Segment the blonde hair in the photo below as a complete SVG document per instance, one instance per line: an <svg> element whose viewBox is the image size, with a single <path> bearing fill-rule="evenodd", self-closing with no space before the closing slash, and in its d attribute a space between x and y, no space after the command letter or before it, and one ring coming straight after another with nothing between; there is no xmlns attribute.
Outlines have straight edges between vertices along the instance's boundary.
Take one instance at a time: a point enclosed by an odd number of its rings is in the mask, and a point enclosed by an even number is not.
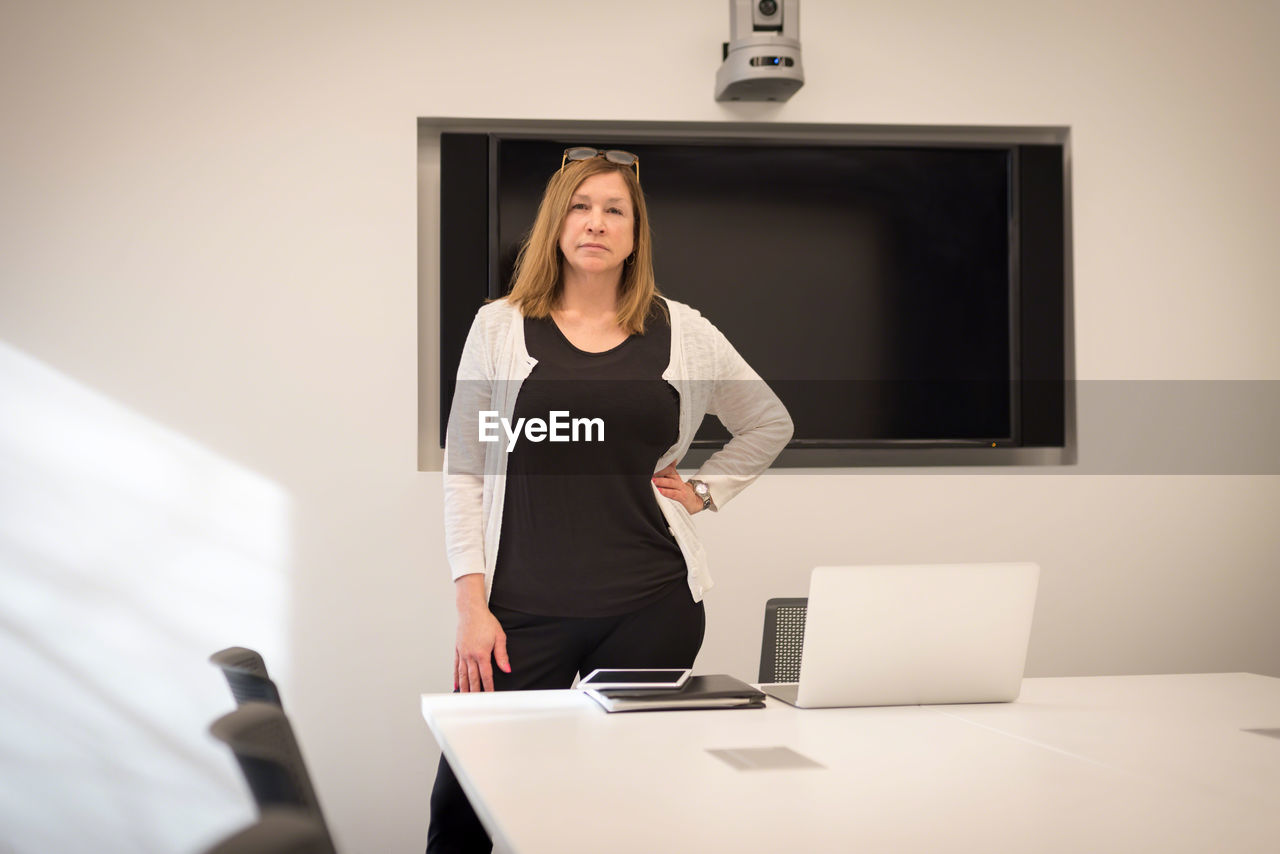
<svg viewBox="0 0 1280 854"><path fill-rule="evenodd" d="M600 156L585 160L570 162L549 179L533 225L516 258L509 300L518 307L523 316L537 319L549 317L563 291L562 270L563 256L559 247L559 241L573 194L586 179L596 174L615 172L622 176L630 194L634 216L634 251L624 265L618 295L617 324L630 334L643 334L646 319L655 305L665 312L666 307L658 297L652 262L652 238L643 193L636 174L631 167L613 163Z"/></svg>

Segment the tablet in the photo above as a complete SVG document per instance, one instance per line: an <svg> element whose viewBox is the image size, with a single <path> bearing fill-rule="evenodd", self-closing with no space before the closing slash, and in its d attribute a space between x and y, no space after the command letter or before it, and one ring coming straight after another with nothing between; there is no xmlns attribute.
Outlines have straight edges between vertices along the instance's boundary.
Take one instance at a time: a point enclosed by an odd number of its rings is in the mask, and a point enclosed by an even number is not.
<svg viewBox="0 0 1280 854"><path fill-rule="evenodd" d="M681 688L690 677L691 669L595 669L578 683L580 688L609 689L648 689L653 690Z"/></svg>

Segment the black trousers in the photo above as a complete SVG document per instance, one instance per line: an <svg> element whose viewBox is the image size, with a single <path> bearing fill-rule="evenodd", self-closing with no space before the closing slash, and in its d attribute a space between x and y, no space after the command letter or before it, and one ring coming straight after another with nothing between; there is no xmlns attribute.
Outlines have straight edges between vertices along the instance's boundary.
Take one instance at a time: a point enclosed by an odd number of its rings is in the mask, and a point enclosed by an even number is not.
<svg viewBox="0 0 1280 854"><path fill-rule="evenodd" d="M507 636L507 648L512 671L509 675L494 667L495 691L569 688L578 672L584 675L597 668L691 668L701 645L706 627L703 604L694 602L683 579L659 601L628 614L610 617L576 618L535 616L490 606ZM430 801L431 812L427 854L489 854L492 844L449 766L442 755Z"/></svg>

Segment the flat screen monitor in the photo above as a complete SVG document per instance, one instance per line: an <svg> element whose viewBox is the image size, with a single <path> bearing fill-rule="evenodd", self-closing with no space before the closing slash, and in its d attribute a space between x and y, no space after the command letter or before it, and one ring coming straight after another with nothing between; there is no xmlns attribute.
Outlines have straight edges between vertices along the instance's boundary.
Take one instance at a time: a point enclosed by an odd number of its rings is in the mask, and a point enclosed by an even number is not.
<svg viewBox="0 0 1280 854"><path fill-rule="evenodd" d="M859 448L1063 445L1063 151L1061 145L836 143L800 140L665 138L604 141L502 134L444 134L442 141L442 227L468 203L485 230L470 230L472 264L484 261L483 293L442 263L442 290L470 290L470 302L442 320L465 330L476 307L507 292L517 251L531 226L547 180L558 169L564 148L581 143L623 148L637 154L654 238L654 268L661 293L694 306L711 320L784 401L796 426L792 448ZM727 435L715 419L707 418L694 445L718 446ZM448 171L471 156L470 185ZM462 252L455 236L445 234L441 252Z"/></svg>

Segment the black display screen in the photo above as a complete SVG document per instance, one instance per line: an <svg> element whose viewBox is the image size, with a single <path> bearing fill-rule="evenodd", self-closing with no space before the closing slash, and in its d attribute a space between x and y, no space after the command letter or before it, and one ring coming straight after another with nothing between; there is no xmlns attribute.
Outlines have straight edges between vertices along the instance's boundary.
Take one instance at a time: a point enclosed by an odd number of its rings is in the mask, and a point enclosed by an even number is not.
<svg viewBox="0 0 1280 854"><path fill-rule="evenodd" d="M654 266L661 291L702 311L783 399L796 425L793 446L828 447L908 442L1016 443L1019 367L1016 313L1016 146L940 147L739 144L722 142L613 144L637 153L654 237ZM494 139L496 171L490 190L495 207L490 297L505 294L520 243L531 225L548 177L558 168L564 147L583 140ZM700 443L723 441L724 430L710 418L699 433Z"/></svg>

